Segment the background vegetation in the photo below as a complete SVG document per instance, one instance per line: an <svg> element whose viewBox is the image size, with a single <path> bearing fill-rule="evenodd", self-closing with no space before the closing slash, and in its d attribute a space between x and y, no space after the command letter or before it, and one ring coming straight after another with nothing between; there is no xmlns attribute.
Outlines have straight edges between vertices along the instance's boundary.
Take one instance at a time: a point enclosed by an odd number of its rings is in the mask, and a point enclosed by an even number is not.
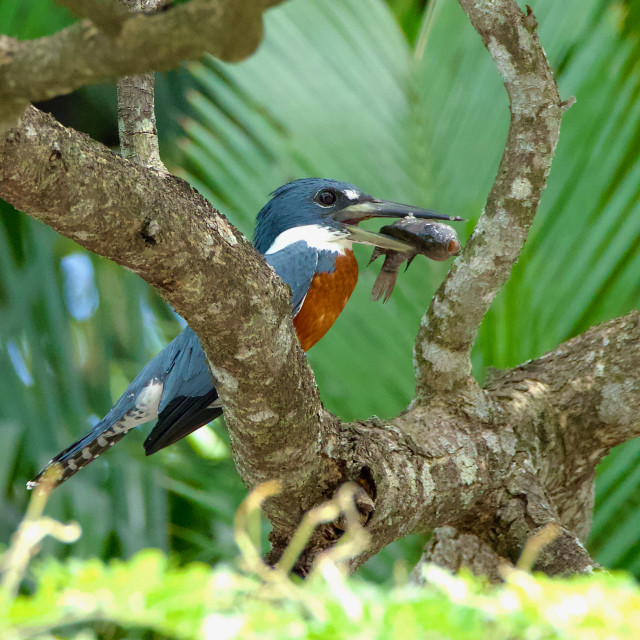
<svg viewBox="0 0 640 640"><path fill-rule="evenodd" d="M418 588L405 586L388 589L357 579L344 580L337 572L327 572L301 585L281 578L265 586L256 577L240 574L220 564L214 568L195 563L177 569L159 551L149 549L136 554L126 562L116 561L105 567L99 560L61 564L53 559L37 571L41 589L35 597L19 597L0 621L0 632L13 639L52 638L48 631L56 629L55 637L88 640L96 638L175 638L181 640L225 640L233 638L254 638L280 640L421 640L428 638L515 640L596 640L600 639L635 640L640 619L640 589L627 575L551 579L514 571L505 584L487 591L481 581L466 574L456 577L432 565L426 573L430 585Z"/></svg>
<svg viewBox="0 0 640 640"><path fill-rule="evenodd" d="M159 78L157 105L164 157L171 169L187 178L248 235L269 191L292 178L313 175L346 179L381 197L415 203L469 218L468 233L479 214L496 171L507 128L506 93L479 39L454 0L339 0L292 0L267 13L266 38L256 56L233 66L208 59ZM536 0L532 5L563 99L575 94L578 102L566 115L548 189L521 260L483 324L474 357L477 374L484 378L489 367L508 367L538 355L596 323L637 307L640 296L640 61L639 0ZM6 542L20 520L28 497L23 485L52 456L83 433L109 407L140 367L178 331L179 320L144 282L0 203L0 514L0 542ZM147 546L173 552L179 561L197 560L212 563L235 556L231 521L245 490L231 463L222 420L176 446L144 460L141 433L133 433L53 495L47 510L52 517L79 520L84 534L73 546L47 542L45 555L126 559ZM447 266L415 261L386 306L367 302L377 268L364 270L369 252L360 251L361 283L332 332L309 353L325 405L345 419L399 413L413 393L412 345L419 321ZM589 549L601 563L640 574L640 440L621 447L604 461L598 481L597 506ZM114 88L94 87L44 105L64 122L110 144L117 145ZM3 0L0 4L0 27L5 33L31 39L58 30L72 19L51 0ZM389 579L395 559L415 560L422 541L414 538L393 545L362 569L365 578Z"/></svg>

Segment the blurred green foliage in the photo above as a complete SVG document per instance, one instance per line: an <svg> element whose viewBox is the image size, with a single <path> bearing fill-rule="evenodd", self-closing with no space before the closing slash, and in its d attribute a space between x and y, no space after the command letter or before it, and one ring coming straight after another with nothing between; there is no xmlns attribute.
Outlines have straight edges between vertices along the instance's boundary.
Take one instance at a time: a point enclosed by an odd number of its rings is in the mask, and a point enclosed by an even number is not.
<svg viewBox="0 0 640 640"><path fill-rule="evenodd" d="M208 59L159 80L158 117L166 159L248 235L257 212L274 188L290 179L312 175L350 180L377 196L422 205L469 218L468 233L478 217L496 171L508 125L507 98L496 71L478 37L455 2L383 0L292 0L267 12L265 41L253 58L232 66ZM507 367L539 355L593 324L638 307L640 255L640 74L636 25L640 2L596 0L538 0L532 5L563 99L575 94L578 103L566 114L549 185L520 262L483 323L474 353L475 372L482 378L487 367ZM0 434L0 541L7 541L28 499L23 484L52 456L88 429L90 420L105 413L139 368L179 330L177 319L155 293L133 275L95 256L89 256L74 244L0 202ZM230 460L223 425L217 424L170 449L144 460L141 433L133 433L53 495L48 511L56 518L77 518L85 533L72 551L75 556L128 557L149 545L177 553L180 560L212 562L234 555L230 520L245 491ZM417 261L402 278L387 306L367 302L376 271L364 269L356 293L330 334L309 354L326 407L346 419L396 415L413 396L412 344L421 316L448 266ZM618 449L603 464L590 549L608 566L625 566L640 576L640 444L633 442ZM11 35L34 37L55 31L71 20L67 13L49 0L0 2L0 28ZM112 90L101 88L82 93L83 126L104 128L103 118L115 126ZM417 557L420 537L391 546L369 564L367 577L388 578L393 560ZM59 557L71 551L49 541L45 551ZM358 255L363 266L369 256L363 250Z"/></svg>
<svg viewBox="0 0 640 640"><path fill-rule="evenodd" d="M551 579L514 570L502 586L490 588L468 574L455 577L435 566L424 567L429 586L416 588L405 584L391 588L372 584L357 578L345 579L337 572L326 572L300 584L281 577L268 583L220 564L214 570L201 563L177 567L158 550L144 550L125 562L113 561L107 565L97 560L60 562L52 559L40 565L35 572L34 594L8 602L0 592L0 608L5 608L0 623L0 635L15 640L30 638L160 638L229 640L233 638L335 640L448 638L454 640L636 640L640 621L640 589L628 575L601 575L568 579Z"/></svg>

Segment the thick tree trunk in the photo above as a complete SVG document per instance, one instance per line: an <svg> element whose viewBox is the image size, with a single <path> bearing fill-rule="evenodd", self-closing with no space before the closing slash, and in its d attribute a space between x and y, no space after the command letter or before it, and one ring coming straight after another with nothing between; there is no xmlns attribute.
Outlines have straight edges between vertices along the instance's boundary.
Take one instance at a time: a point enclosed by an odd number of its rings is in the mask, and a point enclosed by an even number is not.
<svg viewBox="0 0 640 640"><path fill-rule="evenodd" d="M460 0L502 75L511 101L511 125L499 172L473 236L432 301L415 340L416 396L409 409L393 420L343 423L322 408L311 372L293 331L287 291L248 242L194 190L177 178L129 162L30 107L0 140L0 197L91 250L129 268L156 287L197 332L208 355L222 399L237 467L249 488L265 480L279 479L284 491L267 501L264 509L273 523L271 562L278 560L305 511L331 497L345 481L356 481L364 491L356 501L371 539L368 548L350 561L354 568L400 536L437 529L423 557L454 569L463 564L498 580L500 562L516 562L528 540L550 525L558 532L537 555L538 566L551 574L590 571L594 564L582 545L590 527L595 466L611 447L638 435L640 315L635 313L594 328L539 359L494 376L483 389L472 376L469 355L479 324L518 257L549 174L564 107L535 32L535 17L523 13L512 0ZM5 123L16 117L28 99L48 97L109 75L143 72L198 53L203 45L192 34L182 43L179 29L173 32L170 51L134 57L171 24L177 28L186 12L209 11L207 17L224 36L213 53L227 58L245 55L258 43L260 11L268 4L193 1L159 16L95 15L61 33L32 43L0 42L9 53L0 64ZM318 529L298 562L298 572L307 573L315 557L341 536L345 524L340 518ZM83 58L83 69L68 64L70 54ZM133 53L127 49L134 31L137 44ZM239 19L230 6L244 6Z"/></svg>

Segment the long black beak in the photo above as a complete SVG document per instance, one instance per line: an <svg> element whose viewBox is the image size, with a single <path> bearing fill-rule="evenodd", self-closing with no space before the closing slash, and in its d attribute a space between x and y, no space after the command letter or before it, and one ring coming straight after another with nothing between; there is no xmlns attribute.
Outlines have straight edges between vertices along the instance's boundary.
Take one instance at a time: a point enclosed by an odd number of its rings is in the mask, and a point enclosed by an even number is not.
<svg viewBox="0 0 640 640"><path fill-rule="evenodd" d="M388 217L401 218L409 216L413 216L417 218L450 221L466 221L460 217L448 216L429 210L394 202L374 199L363 201L346 207L339 211L333 216L336 221L347 223L356 224L361 221L376 217Z"/></svg>

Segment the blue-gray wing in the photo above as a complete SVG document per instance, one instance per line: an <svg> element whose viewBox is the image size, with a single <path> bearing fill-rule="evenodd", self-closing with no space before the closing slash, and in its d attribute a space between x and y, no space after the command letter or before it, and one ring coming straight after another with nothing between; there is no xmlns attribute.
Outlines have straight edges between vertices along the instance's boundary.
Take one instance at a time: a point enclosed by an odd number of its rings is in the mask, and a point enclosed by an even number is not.
<svg viewBox="0 0 640 640"><path fill-rule="evenodd" d="M181 396L202 396L209 392L213 385L209 370L207 359L197 336L188 326L168 345L167 350L171 349L166 361L171 362L171 367L168 371L165 379L162 399L159 406L159 414L163 412L174 398Z"/></svg>
<svg viewBox="0 0 640 640"><path fill-rule="evenodd" d="M206 356L195 333L187 326L180 335L168 346L175 354L169 353L167 359L173 358L171 368L165 377L162 397L159 407L158 421L144 443L145 453L150 455L175 442L222 414L222 410L219 405L217 392L213 385Z"/></svg>
<svg viewBox="0 0 640 640"><path fill-rule="evenodd" d="M196 335L188 327L159 353L143 368L109 412L89 433L53 458L47 466L29 483L30 487L37 485L48 467L53 463L61 464L57 483L61 483L96 458L126 435L129 430L158 417L158 422L145 443L145 451L150 454L176 441L220 415L222 411L217 402L218 396L211 379L206 359Z"/></svg>
<svg viewBox="0 0 640 640"><path fill-rule="evenodd" d="M302 240L291 244L279 251L264 256L268 264L274 269L281 279L288 284L292 292L291 301L293 317L297 314L302 306L313 277L317 270L319 253L315 248L309 246L305 241Z"/></svg>

